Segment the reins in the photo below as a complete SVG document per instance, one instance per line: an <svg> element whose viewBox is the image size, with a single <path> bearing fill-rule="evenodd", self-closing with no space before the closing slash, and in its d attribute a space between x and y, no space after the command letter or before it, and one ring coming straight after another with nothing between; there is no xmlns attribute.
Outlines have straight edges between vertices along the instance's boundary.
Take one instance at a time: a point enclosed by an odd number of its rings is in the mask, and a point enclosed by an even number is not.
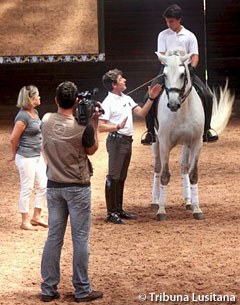
<svg viewBox="0 0 240 305"><path fill-rule="evenodd" d="M179 93L179 94L181 98L181 103L183 103L190 93L192 89L192 84L188 91L184 94L182 93L184 93L187 82L187 78L185 76L185 79L183 87L181 89L177 88L169 88L169 89L165 87L165 89L168 97L168 93L171 92L175 92ZM138 90L144 86L155 80L160 77L164 75L163 73L161 74L160 74L146 82L132 90L125 94L128 95L129 95Z"/></svg>
<svg viewBox="0 0 240 305"><path fill-rule="evenodd" d="M182 103L186 100L186 99L190 93L192 89L192 84L191 86L187 92L182 96L181 95Z"/></svg>
<svg viewBox="0 0 240 305"><path fill-rule="evenodd" d="M160 74L148 81L137 87L131 91L126 94L127 95L129 95L141 88L149 83L162 76L163 74L164 73Z"/></svg>

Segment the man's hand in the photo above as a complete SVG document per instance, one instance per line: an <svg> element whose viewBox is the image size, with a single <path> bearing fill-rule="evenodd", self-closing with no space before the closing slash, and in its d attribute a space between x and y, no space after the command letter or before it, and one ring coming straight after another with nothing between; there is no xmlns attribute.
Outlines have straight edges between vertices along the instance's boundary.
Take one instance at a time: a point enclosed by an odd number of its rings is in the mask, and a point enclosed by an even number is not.
<svg viewBox="0 0 240 305"><path fill-rule="evenodd" d="M125 125L127 121L128 117L125 117L127 118L123 118L125 119L120 123L117 124L117 130L124 128Z"/></svg>
<svg viewBox="0 0 240 305"><path fill-rule="evenodd" d="M93 124L93 126L95 130L98 126L99 118L103 112L101 111L103 110L101 106L101 103L99 102L97 102L97 107L96 105L95 110L92 116L91 121L92 126Z"/></svg>
<svg viewBox="0 0 240 305"><path fill-rule="evenodd" d="M100 102L98 100L97 105L95 108L95 113L93 114L97 114L98 118L102 113L103 115L104 111L102 107Z"/></svg>
<svg viewBox="0 0 240 305"><path fill-rule="evenodd" d="M158 84L155 85L151 88L152 87L148 86L148 95L150 99L154 99L161 93L162 89L162 85Z"/></svg>

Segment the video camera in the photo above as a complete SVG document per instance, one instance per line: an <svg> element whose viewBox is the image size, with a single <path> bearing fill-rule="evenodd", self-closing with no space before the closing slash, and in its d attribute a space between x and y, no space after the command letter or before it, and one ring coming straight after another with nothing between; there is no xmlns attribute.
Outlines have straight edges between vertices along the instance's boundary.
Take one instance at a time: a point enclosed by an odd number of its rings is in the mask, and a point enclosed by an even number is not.
<svg viewBox="0 0 240 305"><path fill-rule="evenodd" d="M104 111L98 103L97 101L92 99L92 95L96 95L97 91L98 93L98 88L94 88L92 92L88 91L85 91L78 93L79 103L78 101L76 112L78 124L86 126L89 122L97 107L100 113L104 114Z"/></svg>

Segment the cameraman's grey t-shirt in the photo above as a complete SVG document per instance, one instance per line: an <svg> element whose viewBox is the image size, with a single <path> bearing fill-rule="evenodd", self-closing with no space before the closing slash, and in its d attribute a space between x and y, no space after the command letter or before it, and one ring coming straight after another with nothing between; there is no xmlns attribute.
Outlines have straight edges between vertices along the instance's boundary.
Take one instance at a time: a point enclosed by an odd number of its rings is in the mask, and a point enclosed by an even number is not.
<svg viewBox="0 0 240 305"><path fill-rule="evenodd" d="M35 111L37 115L37 118L32 118L26 111L21 109L18 113L15 119L15 123L18 121L22 121L26 126L26 127L21 136L19 142L17 153L18 154L27 158L40 156L41 149L42 145L41 122L40 117L39 119L38 114L36 108Z"/></svg>

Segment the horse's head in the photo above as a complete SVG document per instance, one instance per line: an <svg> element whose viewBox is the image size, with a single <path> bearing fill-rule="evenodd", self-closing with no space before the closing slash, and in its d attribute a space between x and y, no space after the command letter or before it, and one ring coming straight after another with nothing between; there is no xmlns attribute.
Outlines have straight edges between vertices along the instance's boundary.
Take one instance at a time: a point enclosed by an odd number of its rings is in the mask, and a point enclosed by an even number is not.
<svg viewBox="0 0 240 305"><path fill-rule="evenodd" d="M187 85L190 81L189 73L187 65L190 62L191 54L187 54L181 50L179 51L169 51L166 55L156 52L159 59L164 66L163 74L165 81L165 89L168 99L168 103L167 105L171 111L175 112L179 109L189 93L191 89L187 89ZM191 88L191 84L190 87Z"/></svg>

